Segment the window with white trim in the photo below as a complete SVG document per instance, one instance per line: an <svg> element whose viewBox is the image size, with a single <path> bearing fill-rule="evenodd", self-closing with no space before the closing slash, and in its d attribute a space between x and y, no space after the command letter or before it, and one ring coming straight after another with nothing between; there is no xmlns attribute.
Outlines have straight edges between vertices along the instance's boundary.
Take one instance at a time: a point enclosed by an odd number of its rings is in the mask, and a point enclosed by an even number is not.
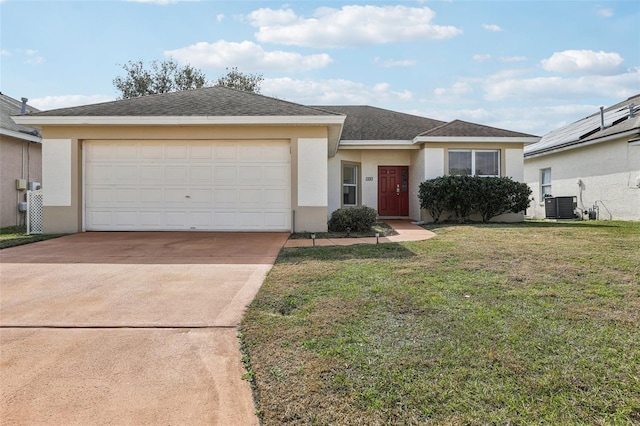
<svg viewBox="0 0 640 426"><path fill-rule="evenodd" d="M343 206L357 206L359 197L359 165L351 163L342 163L342 180L343 198L342 202Z"/></svg>
<svg viewBox="0 0 640 426"><path fill-rule="evenodd" d="M449 175L468 175L486 177L500 177L500 150L477 150L473 149L467 150L456 150L448 150L449 158Z"/></svg>
<svg viewBox="0 0 640 426"><path fill-rule="evenodd" d="M548 197L552 197L551 174L551 168L540 169L540 195L541 193L540 199L543 200Z"/></svg>

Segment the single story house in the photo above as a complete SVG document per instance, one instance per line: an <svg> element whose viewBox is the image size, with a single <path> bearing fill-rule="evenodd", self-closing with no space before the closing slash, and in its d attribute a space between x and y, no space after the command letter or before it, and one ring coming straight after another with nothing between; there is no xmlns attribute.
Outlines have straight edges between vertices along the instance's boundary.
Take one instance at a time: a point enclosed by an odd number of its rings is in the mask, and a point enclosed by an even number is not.
<svg viewBox="0 0 640 426"><path fill-rule="evenodd" d="M325 231L330 213L343 206L369 205L383 218L428 219L419 207L418 186L423 180L451 173L509 176L523 182L523 145L539 141L539 137L460 121L446 122L365 106L307 106L217 86L15 116L15 122L40 128L43 135L44 231L51 232L167 230L251 231ZM522 220L522 215L511 215L503 220Z"/></svg>
<svg viewBox="0 0 640 426"><path fill-rule="evenodd" d="M16 124L11 118L12 115L35 112L39 111L28 105L25 97L20 101L0 93L0 228L25 224L25 213L19 209L20 203L24 203L26 190L37 188L42 178L42 162L41 157L42 149L40 133L35 129Z"/></svg>
<svg viewBox="0 0 640 426"><path fill-rule="evenodd" d="M608 108L603 108L591 115L547 134L537 143L525 147L524 156L525 181L532 188L534 199L527 212L527 217L538 219L553 218L557 208L556 218L588 218L610 220L640 220L640 93ZM562 215L560 200L568 200L566 215Z"/></svg>

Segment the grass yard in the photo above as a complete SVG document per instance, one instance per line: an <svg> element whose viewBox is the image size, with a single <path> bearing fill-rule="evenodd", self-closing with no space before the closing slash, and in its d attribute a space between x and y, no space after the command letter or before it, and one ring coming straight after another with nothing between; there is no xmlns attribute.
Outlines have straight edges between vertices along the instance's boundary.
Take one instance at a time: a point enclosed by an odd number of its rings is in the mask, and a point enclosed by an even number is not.
<svg viewBox="0 0 640 426"><path fill-rule="evenodd" d="M65 234L37 234L27 235L25 226L16 226L12 227L0 228L0 249L2 249L50 239L59 237Z"/></svg>
<svg viewBox="0 0 640 426"><path fill-rule="evenodd" d="M436 425L556 425L640 425L640 223L602 222L534 223L515 225L461 225L428 227L439 235L426 242L283 250L240 326L243 348L263 424Z"/></svg>

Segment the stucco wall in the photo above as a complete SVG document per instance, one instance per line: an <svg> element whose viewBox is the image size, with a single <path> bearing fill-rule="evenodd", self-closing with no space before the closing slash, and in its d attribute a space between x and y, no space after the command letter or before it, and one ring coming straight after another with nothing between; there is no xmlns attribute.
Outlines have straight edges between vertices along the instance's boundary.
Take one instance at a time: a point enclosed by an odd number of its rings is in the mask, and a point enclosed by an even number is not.
<svg viewBox="0 0 640 426"><path fill-rule="evenodd" d="M640 175L640 146L630 146L625 138L601 143L534 158L525 159L525 180L532 189L534 200L527 212L527 217L545 219L545 212L540 185L540 169L551 168L551 192L553 196L576 196L578 200L578 209L582 211L591 209L597 202L600 213L600 219L627 220L640 221L640 190L636 185L636 180Z"/></svg>
<svg viewBox="0 0 640 426"><path fill-rule="evenodd" d="M244 126L240 127L230 126L186 126L182 127L144 126L64 126L56 127L52 126L42 128L43 139L50 139L52 144L57 140L71 140L70 161L71 167L70 206L44 206L44 231L48 233L59 232L80 232L82 228L83 207L82 196L82 141L95 139L108 140L126 139L131 140L210 140L287 139L291 141L291 206L296 212L296 230L301 230L321 232L326 230L327 205L304 206L299 208L298 201L298 138L319 140L326 149L327 128L323 126ZM326 164L326 152L321 156L317 156L319 162ZM43 188L46 192L47 181L43 181ZM298 228L298 224L304 228Z"/></svg>
<svg viewBox="0 0 640 426"><path fill-rule="evenodd" d="M18 213L18 202L25 201L26 191L16 191L16 179L41 182L42 178L41 166L42 162L42 149L41 144L1 135L0 137L0 227L14 226L24 224L24 213Z"/></svg>
<svg viewBox="0 0 640 426"><path fill-rule="evenodd" d="M377 210L377 166L388 165L409 166L409 215L411 219L418 220L433 221L427 212L420 209L418 196L420 183L425 180L435 178L446 174L448 159L448 149L500 149L500 161L501 175L510 177L517 181L523 181L523 143L475 143L455 144L435 143L423 145L422 149L369 149L341 149L334 158L329 159L329 175L328 179L329 193L329 213L341 207L341 165L343 161L361 164L362 171L361 176L362 204L369 206ZM517 222L523 220L523 214L505 214L493 219L493 221L508 222ZM373 179L367 182L367 177ZM471 219L480 219L475 216Z"/></svg>
<svg viewBox="0 0 640 426"><path fill-rule="evenodd" d="M334 157L329 159L329 175L328 179L329 193L329 214L341 206L342 185L341 180L341 166L343 161L361 164L361 191L360 198L362 204L378 210L378 166L411 166L412 156L419 151L403 149L393 150L388 149L376 150L359 149L361 150L343 149ZM415 183L411 182L411 167L410 168L410 186L409 207L410 215L417 202L417 196Z"/></svg>

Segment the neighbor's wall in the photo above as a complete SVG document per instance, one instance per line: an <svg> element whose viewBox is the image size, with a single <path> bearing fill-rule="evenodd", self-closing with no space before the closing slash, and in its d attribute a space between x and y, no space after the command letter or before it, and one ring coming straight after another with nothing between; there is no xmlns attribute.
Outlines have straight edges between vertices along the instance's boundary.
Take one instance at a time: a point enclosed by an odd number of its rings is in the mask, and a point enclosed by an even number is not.
<svg viewBox="0 0 640 426"><path fill-rule="evenodd" d="M52 158L63 156L63 160L70 166L69 184L53 182L53 168L48 182L43 178L43 192L47 194L47 185L55 186L55 199L49 205L45 205L43 215L45 233L67 233L80 232L82 228L83 209L82 194L82 140L109 140L242 140L287 139L291 141L291 206L295 213L295 230L301 230L321 232L327 230L327 204L305 195L309 185L313 183L313 178L308 175L302 176L306 185L305 189L297 187L298 178L301 168L298 162L299 155L306 155L311 151L319 153L314 146L308 144L309 140L314 141L324 147L323 155L315 155L311 166L306 156L304 169L319 170L321 166L326 166L328 130L323 126L245 126L241 127L227 126L166 126L52 126L42 128L43 139L49 139ZM307 140L305 146L299 154L299 139ZM64 194L69 194L69 203L63 203ZM65 140L69 142L71 148L67 150ZM321 176L321 180L326 181L326 177ZM327 200L325 187L324 200ZM48 162L46 156L42 160Z"/></svg>
<svg viewBox="0 0 640 426"><path fill-rule="evenodd" d="M640 190L635 183L640 174L640 146L630 146L626 139L618 139L538 157L525 159L525 180L531 188L534 200L527 212L527 217L538 219L545 219L545 210L540 187L541 169L551 168L551 192L553 196L576 196L578 201L578 210L583 211L591 209L597 202L601 219L640 221ZM585 220L589 217L584 215Z"/></svg>
<svg viewBox="0 0 640 426"><path fill-rule="evenodd" d="M16 179L24 179L28 181L42 182L42 147L40 143L32 142L0 134L0 227L16 226L24 224L26 214L18 212L18 203L25 201L26 191L16 191Z"/></svg>

